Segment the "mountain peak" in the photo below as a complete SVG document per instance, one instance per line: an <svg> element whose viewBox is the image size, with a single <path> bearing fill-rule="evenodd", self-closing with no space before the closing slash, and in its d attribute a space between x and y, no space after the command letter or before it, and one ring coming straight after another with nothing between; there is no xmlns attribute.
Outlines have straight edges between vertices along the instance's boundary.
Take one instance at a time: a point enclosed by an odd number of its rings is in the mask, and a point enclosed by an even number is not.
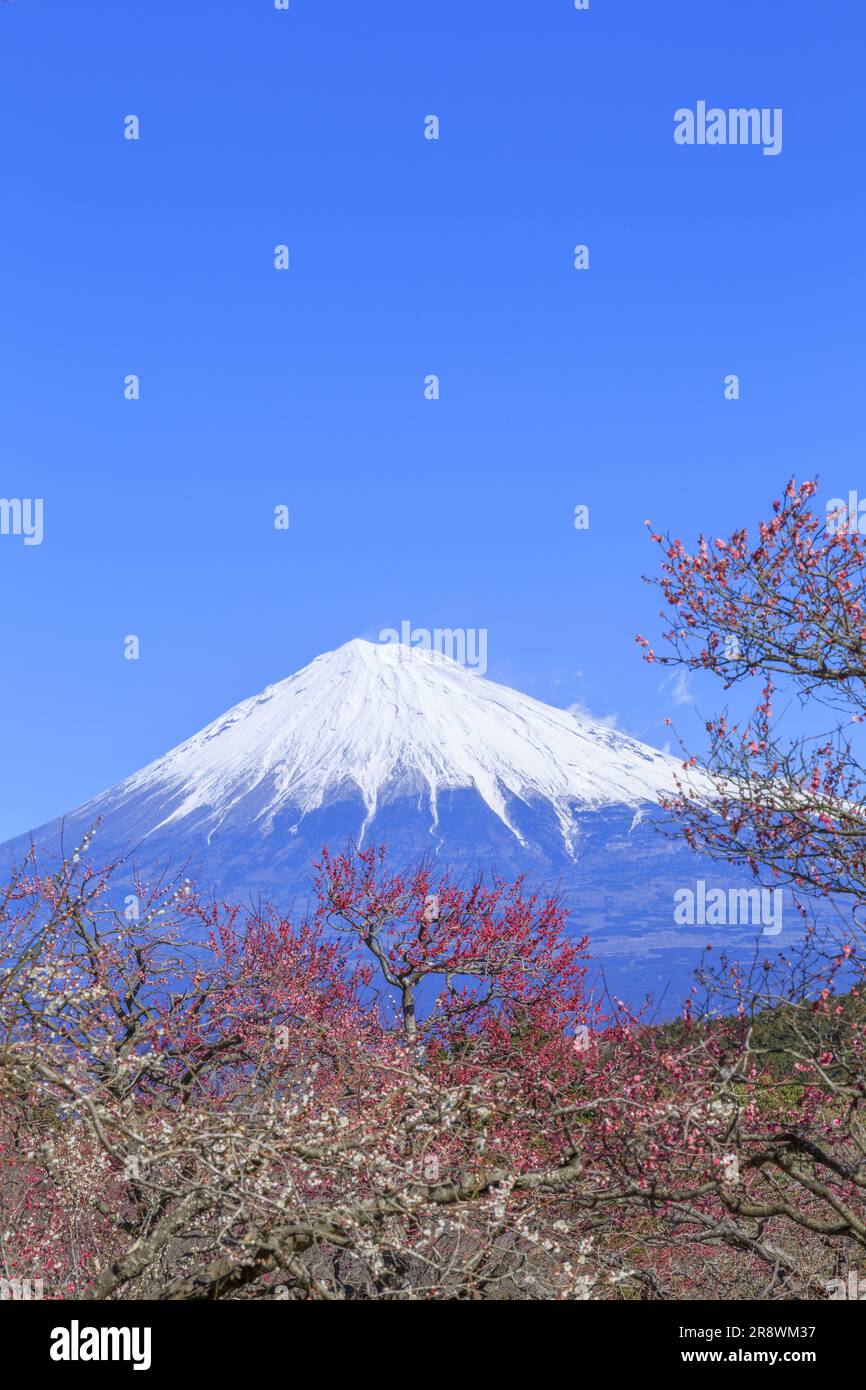
<svg viewBox="0 0 866 1390"><path fill-rule="evenodd" d="M342 658L348 663L354 660L372 667L404 666L410 662L418 662L423 666L466 671L470 668L430 646L409 644L399 640L375 642L365 638L355 637L333 651L321 654L309 666Z"/></svg>
<svg viewBox="0 0 866 1390"><path fill-rule="evenodd" d="M360 837L382 804L410 795L425 809L435 833L441 794L466 788L476 793L518 839L522 838L509 813L509 804L546 802L554 811L567 847L571 845L574 811L616 804L636 807L675 789L679 762L595 721L578 717L491 681L435 651L396 642L373 643L357 637L231 709L183 743L81 810L96 815L121 803L159 808L152 831L189 819L209 837L226 823L251 825L268 834L278 815L289 813L296 826L308 813L352 796L360 796L365 811Z"/></svg>

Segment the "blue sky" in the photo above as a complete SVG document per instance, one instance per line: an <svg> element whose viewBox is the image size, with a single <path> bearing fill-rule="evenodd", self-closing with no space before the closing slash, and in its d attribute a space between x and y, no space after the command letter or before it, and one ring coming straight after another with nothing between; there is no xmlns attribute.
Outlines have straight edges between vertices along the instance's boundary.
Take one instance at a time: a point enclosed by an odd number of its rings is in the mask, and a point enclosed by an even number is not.
<svg viewBox="0 0 866 1390"><path fill-rule="evenodd" d="M866 492L863 429L863 8L839 1L709 5L597 0L580 13L570 0L293 0L287 14L267 0L15 0L0 7L0 73L3 295L0 304L0 496L44 498L44 543L1 536L0 840L62 813L161 754L234 703L352 637L412 624L488 629L488 675L562 706L577 701L658 746L676 696L637 655L633 633L653 630L654 597L639 577L654 561L643 518L687 536L755 520L789 474L821 474L823 495ZM673 111L699 102L783 109L783 151L675 145ZM590 245L590 270L572 269L574 244ZM141 400L123 399L126 374L141 376ZM290 245L290 271L272 268L277 243ZM273 529L273 507L290 506L290 531ZM140 116L140 141L122 138L126 115ZM426 374L440 375L441 399L424 400ZM724 400L726 374L740 375L741 399ZM124 660L125 635L140 637L141 660ZM590 530L574 531L577 503L590 506ZM426 115L440 117L440 140L424 140Z"/></svg>

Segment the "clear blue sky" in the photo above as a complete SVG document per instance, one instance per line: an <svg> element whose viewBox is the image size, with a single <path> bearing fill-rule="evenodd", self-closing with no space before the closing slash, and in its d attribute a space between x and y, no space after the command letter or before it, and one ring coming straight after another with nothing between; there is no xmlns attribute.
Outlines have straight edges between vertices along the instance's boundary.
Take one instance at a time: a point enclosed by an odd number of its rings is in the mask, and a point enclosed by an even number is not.
<svg viewBox="0 0 866 1390"><path fill-rule="evenodd" d="M0 839L63 812L159 755L231 705L349 638L397 625L487 627L490 676L563 706L578 701L659 746L675 695L639 658L632 636L653 628L654 597L639 577L654 561L643 518L688 535L753 520L789 473L819 473L828 496L866 488L863 417L864 11L849 0L729 0L724 5L648 0L596 0L582 13L568 0L292 0L288 14L263 0L16 0L0 5L0 253L0 497L44 497L44 544L1 536ZM673 111L696 103L783 108L784 150L773 159L750 147L680 148L673 141ZM141 374L142 400L123 400L126 374ZM590 271L572 269L574 244L590 245ZM273 530L274 505L291 507L290 532ZM273 270L275 244L290 245L291 270ZM740 374L741 400L723 399L725 374ZM590 531L573 530L575 504L590 505ZM441 400L424 401L426 374L440 374ZM126 115L141 117L141 141L123 140ZM141 660L124 660L125 635L140 636ZM422 138L426 115L440 116L440 141Z"/></svg>

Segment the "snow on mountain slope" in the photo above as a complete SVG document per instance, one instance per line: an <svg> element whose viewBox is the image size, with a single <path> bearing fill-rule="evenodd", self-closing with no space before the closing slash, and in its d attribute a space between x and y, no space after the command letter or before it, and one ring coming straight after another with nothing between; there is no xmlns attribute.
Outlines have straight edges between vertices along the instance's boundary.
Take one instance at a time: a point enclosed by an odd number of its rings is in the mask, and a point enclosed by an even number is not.
<svg viewBox="0 0 866 1390"><path fill-rule="evenodd" d="M652 804L684 779L681 763L591 719L574 715L492 682L431 651L354 640L238 705L169 753L68 814L0 846L0 875L27 854L33 841L44 864L80 844L86 832L97 830L92 853L98 864L113 864L112 891L120 911L139 882L150 884L189 876L204 894L237 904L269 902L286 911L303 911L311 896L311 869L325 844L337 852L362 839L386 847L390 863L400 868L428 858L453 881L472 881L479 873L524 878L531 891L558 893L577 933L589 932L594 956L604 964L606 985L633 1000L687 988L707 936L675 925L674 893L700 879L729 886L752 885L747 871L703 861L679 837L656 833L665 817L653 815ZM772 941L780 949L791 941L798 919L791 911L791 929ZM688 783L699 793L709 789L694 773Z"/></svg>
<svg viewBox="0 0 866 1390"><path fill-rule="evenodd" d="M567 850L572 846L573 808L594 809L617 804L637 807L673 790L682 774L681 763L601 724L576 716L489 681L436 652L355 639L237 706L172 751L80 809L81 815L123 802L160 807L161 819L141 829L146 835L192 816L207 838L237 811L267 833L276 815L292 808L298 819L346 795L359 794L366 809L365 827L383 804L407 795L417 798L436 828L440 793L457 789L473 789L519 841L522 837L507 810L508 801L515 797L529 804L541 798L553 807Z"/></svg>

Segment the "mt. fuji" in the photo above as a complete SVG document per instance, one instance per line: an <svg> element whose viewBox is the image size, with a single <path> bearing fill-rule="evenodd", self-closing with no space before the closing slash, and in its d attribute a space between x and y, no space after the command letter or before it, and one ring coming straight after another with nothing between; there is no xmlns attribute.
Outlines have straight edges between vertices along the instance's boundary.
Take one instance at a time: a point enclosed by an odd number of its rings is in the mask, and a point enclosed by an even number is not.
<svg viewBox="0 0 866 1390"><path fill-rule="evenodd" d="M100 860L122 859L119 883L137 866L143 877L184 868L205 891L244 901L263 896L285 906L308 889L311 862L325 844L338 851L349 842L385 844L395 867L429 855L457 877L491 870L563 893L576 929L590 932L592 950L603 958L621 993L628 982L655 991L669 982L673 963L694 963L696 945L673 925L673 891L696 880L702 865L678 840L654 833L652 809L683 778L682 763L607 727L494 683L433 651L355 639L238 705L170 752L64 817L32 832L38 847L56 851L62 830L67 849L99 820L94 848ZM4 848L20 857L31 837L24 835Z"/></svg>
<svg viewBox="0 0 866 1390"><path fill-rule="evenodd" d="M636 806L674 788L678 763L592 721L583 720L481 678L436 651L355 640L238 705L173 751L85 807L81 814L104 815L120 804L143 803L149 808L136 827L144 835L194 822L210 844L232 828L269 838L285 816L289 835L298 833L306 815L343 800L359 800L364 809L355 830L362 841L382 805L411 796L427 811L429 833L436 841L441 796L462 789L472 790L522 845L526 838L508 809L517 801L543 803L555 814L566 850L572 849L574 807L594 808L618 803Z"/></svg>

